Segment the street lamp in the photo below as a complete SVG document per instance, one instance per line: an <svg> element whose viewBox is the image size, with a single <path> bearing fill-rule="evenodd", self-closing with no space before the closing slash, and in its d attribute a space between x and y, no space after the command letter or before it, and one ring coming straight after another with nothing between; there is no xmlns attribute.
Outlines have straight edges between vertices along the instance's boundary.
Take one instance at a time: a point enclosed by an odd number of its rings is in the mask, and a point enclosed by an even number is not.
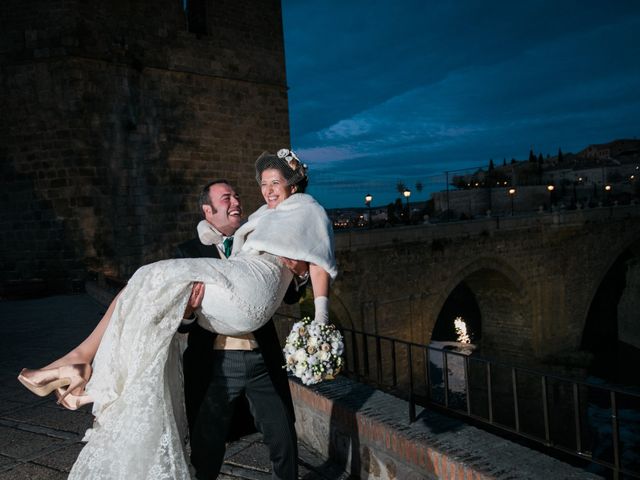
<svg viewBox="0 0 640 480"><path fill-rule="evenodd" d="M606 184L604 188L605 192L605 203L608 204L610 203L610 193L612 189L612 187L610 184Z"/></svg>
<svg viewBox="0 0 640 480"><path fill-rule="evenodd" d="M366 193L365 198L365 203L368 209L369 216L368 220L368 226L370 230L372 228L372 224L371 209L372 195Z"/></svg>
<svg viewBox="0 0 640 480"><path fill-rule="evenodd" d="M409 203L409 198L411 194L411 191L407 188L405 188L405 190L403 192L404 197L406 198L407 208L407 223L410 223L410 219L411 215Z"/></svg>
<svg viewBox="0 0 640 480"><path fill-rule="evenodd" d="M553 192L555 189L554 185L552 184L547 185L547 187L549 194L549 211L553 210L552 209L553 199Z"/></svg>
<svg viewBox="0 0 640 480"><path fill-rule="evenodd" d="M516 189L515 188L511 188L508 190L509 198L510 196L511 208L511 216L515 215L514 214L514 198L516 193Z"/></svg>

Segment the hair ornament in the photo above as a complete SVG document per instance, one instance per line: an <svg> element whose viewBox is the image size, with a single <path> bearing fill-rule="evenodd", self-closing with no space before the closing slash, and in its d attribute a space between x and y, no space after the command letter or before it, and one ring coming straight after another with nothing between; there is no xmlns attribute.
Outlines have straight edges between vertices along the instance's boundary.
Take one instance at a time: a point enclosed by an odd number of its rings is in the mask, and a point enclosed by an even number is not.
<svg viewBox="0 0 640 480"><path fill-rule="evenodd" d="M290 168L295 171L300 171L302 175L306 175L307 165L302 163L297 156L294 151L284 148L277 151L277 157L285 160Z"/></svg>

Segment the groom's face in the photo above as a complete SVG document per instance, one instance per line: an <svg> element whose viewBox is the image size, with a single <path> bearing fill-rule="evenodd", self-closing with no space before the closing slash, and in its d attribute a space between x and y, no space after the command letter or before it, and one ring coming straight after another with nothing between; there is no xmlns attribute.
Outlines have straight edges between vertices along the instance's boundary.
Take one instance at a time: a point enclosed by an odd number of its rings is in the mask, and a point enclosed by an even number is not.
<svg viewBox="0 0 640 480"><path fill-rule="evenodd" d="M213 184L209 189L209 194L211 205L203 205L205 219L224 235L232 235L239 227L241 223L242 209L239 197L232 187L223 183Z"/></svg>

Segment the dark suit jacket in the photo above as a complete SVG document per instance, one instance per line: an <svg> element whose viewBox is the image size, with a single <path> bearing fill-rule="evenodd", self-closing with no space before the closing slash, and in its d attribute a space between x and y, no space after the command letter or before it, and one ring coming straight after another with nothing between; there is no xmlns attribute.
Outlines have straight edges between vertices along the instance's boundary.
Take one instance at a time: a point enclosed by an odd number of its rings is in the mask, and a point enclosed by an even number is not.
<svg viewBox="0 0 640 480"><path fill-rule="evenodd" d="M199 407L206 393L211 376L213 360L213 345L216 335L202 328L195 322L188 326L181 326L178 330L182 333L188 333L188 346L183 356L186 407L190 431L195 421ZM286 373L282 367L285 363L273 320L271 320L253 333L262 354L271 379L278 394L294 419L293 404ZM243 396L237 403L232 421L228 439L233 440L250 433L255 432L255 426L246 400ZM176 258L198 258L205 257L220 258L219 251L215 245L208 246L201 243L196 237L178 246L176 250ZM284 299L285 303L294 303L298 301L303 291L297 291L292 281Z"/></svg>

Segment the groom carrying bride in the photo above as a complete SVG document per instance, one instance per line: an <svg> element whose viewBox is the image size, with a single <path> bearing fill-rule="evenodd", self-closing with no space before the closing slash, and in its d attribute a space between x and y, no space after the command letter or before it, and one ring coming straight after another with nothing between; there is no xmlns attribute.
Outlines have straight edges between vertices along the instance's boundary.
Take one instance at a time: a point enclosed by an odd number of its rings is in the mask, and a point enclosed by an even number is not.
<svg viewBox="0 0 640 480"><path fill-rule="evenodd" d="M286 373L282 367L284 361L273 319L252 333L241 337L217 335L199 326L193 307L189 306L178 332L188 333L188 346L183 356L186 408L191 442L192 462L198 479L213 479L217 477L224 459L225 442L255 431L254 423L263 434L272 459L274 479L297 479L297 439L295 431L293 406ZM232 236L241 224L242 209L239 196L225 180L216 180L203 187L198 204L204 219L198 227L198 237L179 245L175 255L180 258L199 258L203 257L224 258L229 255ZM282 259L295 275L283 301L293 304L299 300L308 272L307 262ZM194 306L202 299L204 286L200 284L194 289Z"/></svg>
<svg viewBox="0 0 640 480"><path fill-rule="evenodd" d="M308 181L307 168L289 149L281 149L276 155L265 152L256 160L256 177L265 203L238 228L240 209L236 194L228 184L206 190L211 204L202 211L213 219L199 223L199 234L205 242L217 247L236 229L232 256L228 258L183 258L153 262L137 269L87 338L63 356L41 369L22 369L17 380L34 393L43 397L55 391L60 403L73 410L92 401L95 421L85 436L86 443L69 473L69 479L158 478L191 479L183 443L188 425L182 389L181 350L176 331L184 321L194 323L188 303L198 311L197 324L219 334L212 344L204 341L202 360L212 365L204 396L192 423L192 461L199 479L214 477L219 470L224 451L224 441L231 422L232 402L243 393L269 448L275 478L296 479L296 442L291 402L280 398L276 365L283 365L282 355L272 356L266 352L279 345L274 334L263 343L258 334L247 336L248 332L258 332L273 317L294 277L292 272L307 263L314 296L314 320L317 326L328 328L330 282L338 275L330 221L323 207L305 192ZM304 262L291 262L281 257L296 257ZM215 214L226 221L216 227Z"/></svg>

